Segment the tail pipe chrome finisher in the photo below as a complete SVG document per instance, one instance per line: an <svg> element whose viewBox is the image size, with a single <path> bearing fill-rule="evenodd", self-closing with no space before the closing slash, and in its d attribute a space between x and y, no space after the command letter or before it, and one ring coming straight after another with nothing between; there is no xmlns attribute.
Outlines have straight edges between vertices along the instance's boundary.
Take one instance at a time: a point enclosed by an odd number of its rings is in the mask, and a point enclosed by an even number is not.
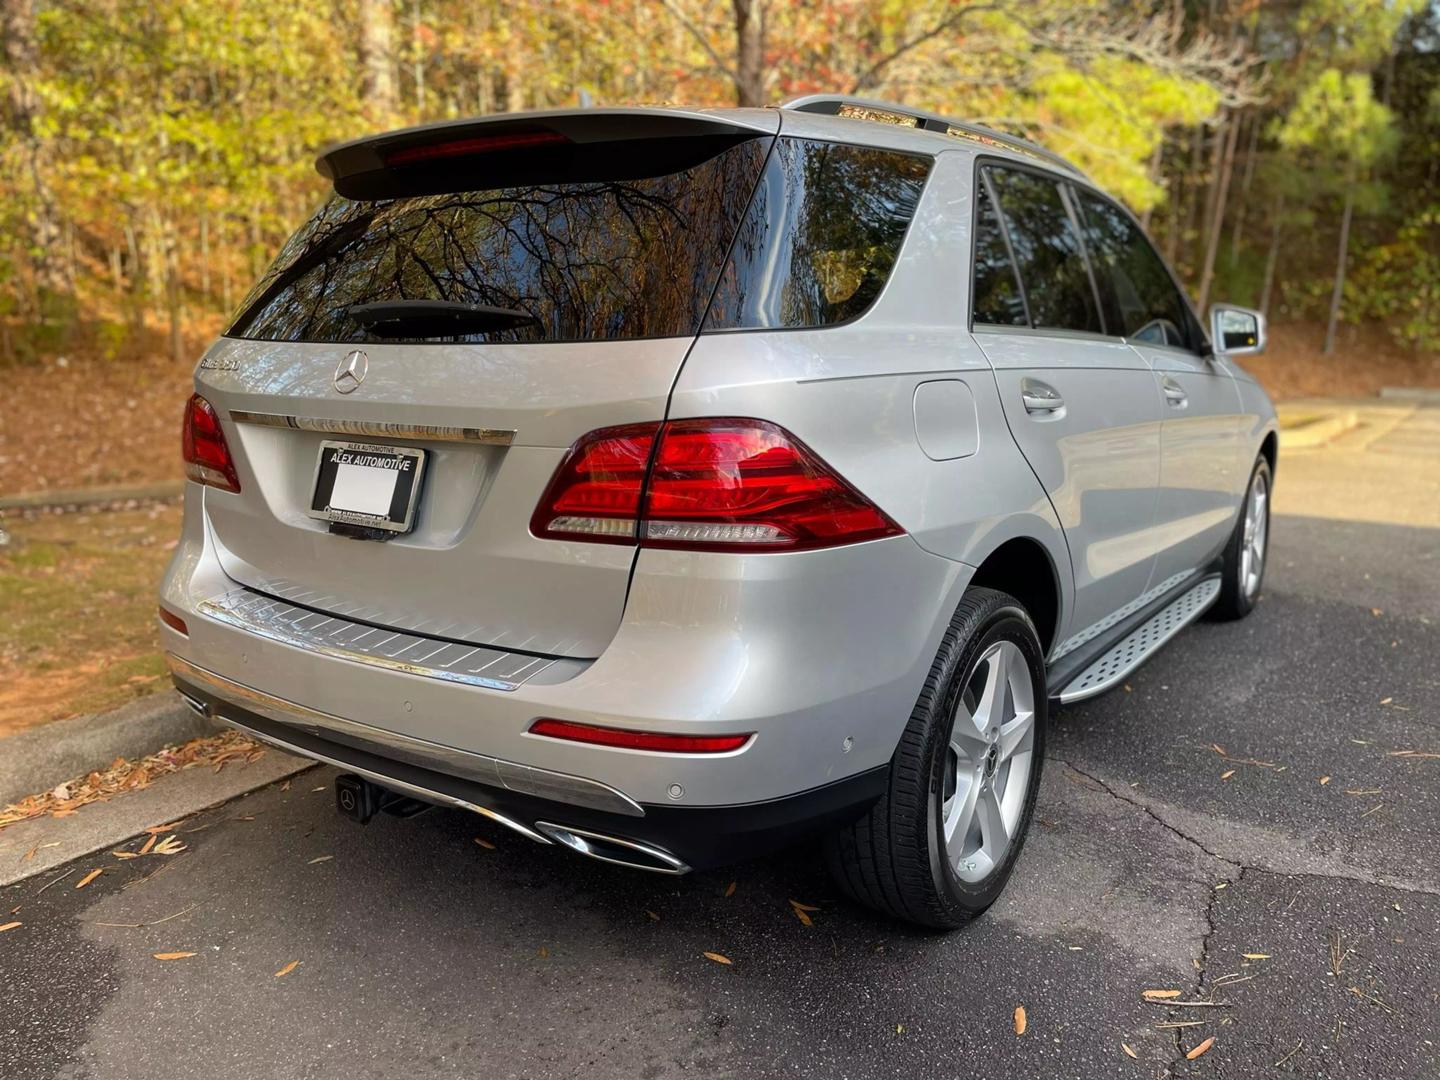
<svg viewBox="0 0 1440 1080"><path fill-rule="evenodd" d="M537 821L534 827L557 843L588 857L629 868L676 876L688 873L691 867L668 852L644 843L604 835L575 827Z"/></svg>

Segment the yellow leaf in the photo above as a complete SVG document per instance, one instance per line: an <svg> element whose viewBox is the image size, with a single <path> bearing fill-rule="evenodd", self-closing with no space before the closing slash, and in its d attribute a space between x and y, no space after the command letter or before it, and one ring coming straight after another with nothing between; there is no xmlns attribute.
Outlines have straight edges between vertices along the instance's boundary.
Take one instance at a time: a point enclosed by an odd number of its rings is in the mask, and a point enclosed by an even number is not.
<svg viewBox="0 0 1440 1080"><path fill-rule="evenodd" d="M1178 998L1181 994L1181 990L1167 989L1147 989L1142 992L1142 997L1146 1000L1164 1000Z"/></svg>
<svg viewBox="0 0 1440 1080"><path fill-rule="evenodd" d="M1014 1011L1014 1028L1016 1036L1023 1036L1027 1028L1027 1016L1025 1008L1021 1005L1016 1007Z"/></svg>
<svg viewBox="0 0 1440 1080"><path fill-rule="evenodd" d="M1383 609L1376 607L1372 607L1371 612L1372 616L1377 617L1381 616L1383 613Z"/></svg>
<svg viewBox="0 0 1440 1080"><path fill-rule="evenodd" d="M721 954L715 952L705 951L703 955L714 962L725 965L731 965L733 962L727 957Z"/></svg>
<svg viewBox="0 0 1440 1080"><path fill-rule="evenodd" d="M181 951L179 952L168 952L152 954L154 959L163 961L167 961L193 957L197 953L189 951Z"/></svg>
<svg viewBox="0 0 1440 1080"><path fill-rule="evenodd" d="M86 886L92 882L103 873L103 868L93 870L78 881L75 887L77 890Z"/></svg>
<svg viewBox="0 0 1440 1080"><path fill-rule="evenodd" d="M300 960L292 960L275 973L274 977L278 978L286 976L297 968L300 964Z"/></svg>
<svg viewBox="0 0 1440 1080"><path fill-rule="evenodd" d="M1220 778L1223 781L1228 781L1234 775L1236 770L1232 769L1222 774Z"/></svg>
<svg viewBox="0 0 1440 1080"><path fill-rule="evenodd" d="M1393 697L1386 697L1380 701L1380 704L1385 705L1391 704L1394 701Z"/></svg>
<svg viewBox="0 0 1440 1080"><path fill-rule="evenodd" d="M487 850L496 850L496 845L483 838L477 837L473 839L476 844Z"/></svg>
<svg viewBox="0 0 1440 1080"><path fill-rule="evenodd" d="M151 850L153 854L173 855L186 850L186 845L178 840L178 836L170 835L160 842L155 844Z"/></svg>
<svg viewBox="0 0 1440 1080"><path fill-rule="evenodd" d="M1194 1060L1206 1053L1214 1045L1215 1039L1213 1036L1206 1039L1185 1054L1186 1060Z"/></svg>
<svg viewBox="0 0 1440 1080"><path fill-rule="evenodd" d="M794 913L804 926L808 927L813 926L813 921L807 912L797 905L792 909Z"/></svg>
<svg viewBox="0 0 1440 1080"><path fill-rule="evenodd" d="M1259 953L1245 953L1241 955L1246 959L1255 960L1262 960L1271 958L1271 954Z"/></svg>
<svg viewBox="0 0 1440 1080"><path fill-rule="evenodd" d="M814 905L804 904L792 899L788 901L797 911L818 912L822 909Z"/></svg>
<svg viewBox="0 0 1440 1080"><path fill-rule="evenodd" d="M1326 775L1319 778L1319 784L1323 786L1331 782L1331 776Z"/></svg>
<svg viewBox="0 0 1440 1080"><path fill-rule="evenodd" d="M733 896L737 888L737 882L731 881L727 887L724 894L726 898Z"/></svg>
<svg viewBox="0 0 1440 1080"><path fill-rule="evenodd" d="M21 921L11 921L0 926L0 932L3 932L14 929L22 925Z"/></svg>
<svg viewBox="0 0 1440 1080"><path fill-rule="evenodd" d="M1137 1053L1127 1044L1123 1042L1121 1044L1122 1051L1129 1057L1133 1059L1137 1059Z"/></svg>

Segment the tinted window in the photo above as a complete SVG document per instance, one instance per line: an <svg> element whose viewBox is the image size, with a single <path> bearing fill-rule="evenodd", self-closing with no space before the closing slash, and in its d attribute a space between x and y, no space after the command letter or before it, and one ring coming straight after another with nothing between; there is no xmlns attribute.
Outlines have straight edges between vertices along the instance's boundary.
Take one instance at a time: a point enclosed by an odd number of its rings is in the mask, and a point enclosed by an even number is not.
<svg viewBox="0 0 1440 1080"><path fill-rule="evenodd" d="M1029 304L1031 320L1034 327L1100 332L1104 331L1078 237L1055 179L1026 171L993 168L986 170L995 186Z"/></svg>
<svg viewBox="0 0 1440 1080"><path fill-rule="evenodd" d="M782 138L777 143L749 211L737 235L733 256L722 277L704 327L708 330L783 327L817 327L844 321L862 314L878 296L893 268L933 159L872 148Z"/></svg>
<svg viewBox="0 0 1440 1080"><path fill-rule="evenodd" d="M1109 332L1152 344L1188 347L1191 343L1188 331L1191 319L1188 310L1161 259L1137 225L1119 206L1082 190L1077 194L1083 218L1085 238L1104 306Z"/></svg>
<svg viewBox="0 0 1440 1080"><path fill-rule="evenodd" d="M988 184L981 182L976 191L977 209L974 251L974 322L996 325L1028 325L1024 300Z"/></svg>
<svg viewBox="0 0 1440 1080"><path fill-rule="evenodd" d="M352 306L400 301L444 301L517 310L533 318L524 325L447 334L445 340L482 341L604 340L695 334L763 164L771 139L749 139L726 147L704 161L648 178L616 180L576 177L519 186L352 200L336 195L291 239L244 303L230 335L271 340L361 342L373 338L348 312ZM458 158L452 172L463 184L466 162Z"/></svg>

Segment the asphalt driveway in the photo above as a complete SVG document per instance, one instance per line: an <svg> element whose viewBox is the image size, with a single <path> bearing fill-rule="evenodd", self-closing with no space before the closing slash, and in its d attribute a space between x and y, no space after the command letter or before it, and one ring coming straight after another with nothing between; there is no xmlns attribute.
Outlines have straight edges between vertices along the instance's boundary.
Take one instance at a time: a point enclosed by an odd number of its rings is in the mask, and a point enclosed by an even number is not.
<svg viewBox="0 0 1440 1080"><path fill-rule="evenodd" d="M1008 892L984 919L948 937L902 929L839 900L811 851L677 880L629 873L529 845L454 811L355 826L333 813L330 770L318 769L190 818L174 830L188 850L165 861L97 856L0 891L0 920L23 923L0 937L0 1077L426 1078L431 1077L1054 1077L1263 1076L1425 1078L1440 1077L1440 521L1393 525L1380 503L1402 497L1416 472L1440 476L1440 447L1402 454L1362 448L1282 459L1267 596L1246 622L1193 626L1120 690L1055 715L1037 825ZM1343 470L1371 457L1374 508L1339 521L1329 499ZM101 864L108 872L81 890L71 883ZM1143 990L1179 991L1172 999L1146 1001Z"/></svg>

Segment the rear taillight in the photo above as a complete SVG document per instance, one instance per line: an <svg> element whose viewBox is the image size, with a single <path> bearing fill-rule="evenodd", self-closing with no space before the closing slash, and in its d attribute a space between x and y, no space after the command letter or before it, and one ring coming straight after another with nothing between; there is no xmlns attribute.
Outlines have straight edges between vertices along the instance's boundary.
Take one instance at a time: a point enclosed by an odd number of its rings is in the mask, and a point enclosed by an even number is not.
<svg viewBox="0 0 1440 1080"><path fill-rule="evenodd" d="M535 513L531 530L541 537L641 544L645 546L727 551L806 550L899 535L901 528L796 439L777 425L754 419L704 418L599 430L582 438L566 457Z"/></svg>
<svg viewBox="0 0 1440 1080"><path fill-rule="evenodd" d="M234 463L216 412L207 400L197 394L192 396L186 408L182 439L182 452L186 467L186 477L195 482L233 492L240 492L240 486Z"/></svg>
<svg viewBox="0 0 1440 1080"><path fill-rule="evenodd" d="M545 718L536 720L529 729L531 734L564 740L617 748L658 752L687 753L723 753L738 750L749 742L754 733L703 735L687 735L618 728Z"/></svg>

